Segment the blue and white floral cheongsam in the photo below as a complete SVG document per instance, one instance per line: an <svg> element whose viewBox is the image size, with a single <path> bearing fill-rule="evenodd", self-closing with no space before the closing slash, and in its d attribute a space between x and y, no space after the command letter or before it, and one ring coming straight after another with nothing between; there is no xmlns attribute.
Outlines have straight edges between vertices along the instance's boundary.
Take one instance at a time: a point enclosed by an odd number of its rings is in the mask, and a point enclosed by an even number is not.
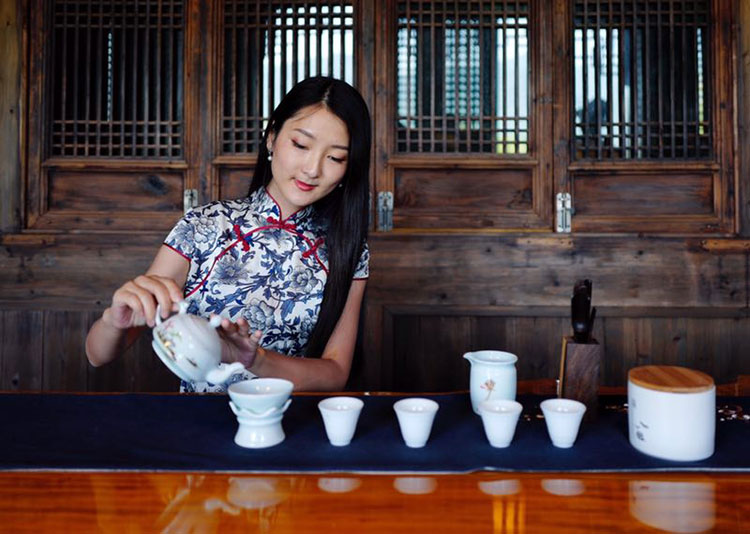
<svg viewBox="0 0 750 534"><path fill-rule="evenodd" d="M318 317L328 270L325 240L326 227L314 217L316 208L309 206L281 221L279 205L263 187L244 199L214 202L190 211L176 224L164 243L190 261L190 267L184 291L190 312L206 318L213 313L234 321L243 316L254 330L262 331L261 346L280 353L290 355L302 355ZM182 382L181 391L220 392L226 391L226 385ZM369 277L369 249L365 246L354 275L355 280ZM244 376L238 373L229 383L254 376L249 372Z"/></svg>

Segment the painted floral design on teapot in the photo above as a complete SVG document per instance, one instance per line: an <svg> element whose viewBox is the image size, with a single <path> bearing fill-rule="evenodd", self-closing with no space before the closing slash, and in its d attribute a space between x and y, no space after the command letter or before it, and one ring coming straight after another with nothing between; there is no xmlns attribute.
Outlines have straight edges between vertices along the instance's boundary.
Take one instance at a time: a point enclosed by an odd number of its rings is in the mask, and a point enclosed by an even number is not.
<svg viewBox="0 0 750 534"><path fill-rule="evenodd" d="M228 365L221 363L221 343L217 329L221 323L221 316L212 316L210 320L187 313L188 303L182 300L179 304L179 312L165 320L161 319L160 307L157 307L152 345L156 353L169 369L181 379L190 382L208 382L212 384L223 384L233 375L244 370L243 363L237 362Z"/></svg>

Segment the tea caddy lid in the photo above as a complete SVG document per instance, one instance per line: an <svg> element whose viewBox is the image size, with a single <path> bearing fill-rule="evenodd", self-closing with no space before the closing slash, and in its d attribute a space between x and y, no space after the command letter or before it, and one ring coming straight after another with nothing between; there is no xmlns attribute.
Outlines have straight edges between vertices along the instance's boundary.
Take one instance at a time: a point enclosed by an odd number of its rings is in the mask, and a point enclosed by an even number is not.
<svg viewBox="0 0 750 534"><path fill-rule="evenodd" d="M703 372L679 366L648 365L634 368L628 372L628 381L641 387L652 390L676 393L697 393L710 390L714 387L714 381L712 377Z"/></svg>

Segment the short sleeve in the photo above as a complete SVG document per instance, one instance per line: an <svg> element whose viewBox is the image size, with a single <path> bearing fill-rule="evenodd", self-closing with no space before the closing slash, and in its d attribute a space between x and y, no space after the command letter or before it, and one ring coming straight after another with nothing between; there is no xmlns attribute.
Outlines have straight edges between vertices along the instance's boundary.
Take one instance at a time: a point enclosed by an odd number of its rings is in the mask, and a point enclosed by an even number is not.
<svg viewBox="0 0 750 534"><path fill-rule="evenodd" d="M368 244L365 242L363 245L362 250L354 275L354 279L365 279L369 278L369 257L370 257Z"/></svg>
<svg viewBox="0 0 750 534"><path fill-rule="evenodd" d="M198 216L195 210L191 210L181 218L173 228L164 241L165 245L171 248L189 260L194 256L195 250L195 222Z"/></svg>

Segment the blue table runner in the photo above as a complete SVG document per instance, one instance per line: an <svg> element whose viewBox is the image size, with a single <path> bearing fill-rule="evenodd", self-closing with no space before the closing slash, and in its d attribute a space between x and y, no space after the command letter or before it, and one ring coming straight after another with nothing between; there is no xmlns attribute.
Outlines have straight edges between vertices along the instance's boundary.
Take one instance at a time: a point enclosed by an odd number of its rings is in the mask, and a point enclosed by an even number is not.
<svg viewBox="0 0 750 534"><path fill-rule="evenodd" d="M741 420L717 421L716 453L702 462L671 462L649 457L633 449L628 442L627 412L605 407L622 405L625 397L602 397L599 419L593 423L584 422L573 449L557 449L550 443L538 406L543 396L521 396L518 400L525 406L512 443L507 449L495 449L487 443L480 417L472 413L468 394L424 395L437 401L440 406L427 447L412 450L404 445L392 405L403 396L364 396L365 405L352 443L346 447L333 447L328 443L317 405L323 396L295 395L282 423L287 437L283 443L267 449L244 449L232 441L238 425L225 396L122 394L96 395L46 394L0 394L2 429L0 441L0 470L114 470L267 472L421 472L454 473L482 470L544 472L567 471L596 472L640 471L750 471L750 422ZM734 404L750 414L749 398L717 399L717 405Z"/></svg>

